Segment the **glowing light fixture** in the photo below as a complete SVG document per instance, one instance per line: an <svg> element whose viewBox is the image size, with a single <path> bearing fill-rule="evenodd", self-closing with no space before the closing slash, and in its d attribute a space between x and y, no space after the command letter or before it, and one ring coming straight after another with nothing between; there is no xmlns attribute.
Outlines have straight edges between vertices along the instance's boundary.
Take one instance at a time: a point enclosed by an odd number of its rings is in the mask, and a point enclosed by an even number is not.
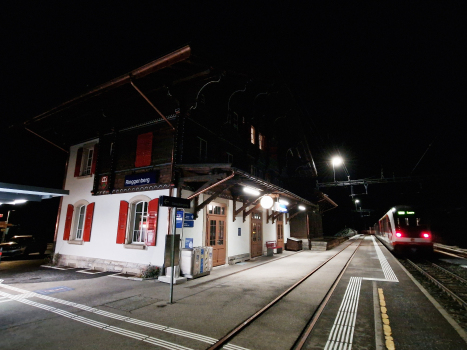
<svg viewBox="0 0 467 350"><path fill-rule="evenodd" d="M300 205L299 204L298 209L303 211L306 210L306 207L302 205Z"/></svg>
<svg viewBox="0 0 467 350"><path fill-rule="evenodd" d="M331 160L332 165L333 169L334 178L334 182L336 182L335 171L335 167L340 165L344 162L343 161L342 157L338 156L334 156Z"/></svg>
<svg viewBox="0 0 467 350"><path fill-rule="evenodd" d="M400 238L401 236L402 238L402 233L400 232L396 232L396 236Z"/></svg>
<svg viewBox="0 0 467 350"><path fill-rule="evenodd" d="M357 199L356 198L355 203L360 203L360 201L361 200Z"/></svg>
<svg viewBox="0 0 467 350"><path fill-rule="evenodd" d="M391 211L394 212L397 210L394 208L392 208Z"/></svg>
<svg viewBox="0 0 467 350"><path fill-rule="evenodd" d="M244 187L243 190L246 193L258 196L260 195L260 192L257 190L253 188L248 187Z"/></svg>
<svg viewBox="0 0 467 350"><path fill-rule="evenodd" d="M428 233L424 233L422 234L423 238L430 238L430 234Z"/></svg>
<svg viewBox="0 0 467 350"><path fill-rule="evenodd" d="M265 196L261 199L260 203L262 207L266 209L270 209L273 205L274 204L274 200L269 196Z"/></svg>
<svg viewBox="0 0 467 350"><path fill-rule="evenodd" d="M15 200L14 203L15 204L19 204L27 202L27 200L23 199L17 199L19 200Z"/></svg>
<svg viewBox="0 0 467 350"><path fill-rule="evenodd" d="M416 213L413 211L407 211L406 214L409 215L413 215Z"/></svg>
<svg viewBox="0 0 467 350"><path fill-rule="evenodd" d="M284 205L289 205L289 202L288 201L283 199L279 199L279 203L283 204Z"/></svg>
<svg viewBox="0 0 467 350"><path fill-rule="evenodd" d="M398 211L397 214L400 215L404 215L407 213L404 211Z"/></svg>
<svg viewBox="0 0 467 350"><path fill-rule="evenodd" d="M338 166L342 164L343 162L343 161L342 157L338 156L336 156L331 159L333 167L334 166Z"/></svg>

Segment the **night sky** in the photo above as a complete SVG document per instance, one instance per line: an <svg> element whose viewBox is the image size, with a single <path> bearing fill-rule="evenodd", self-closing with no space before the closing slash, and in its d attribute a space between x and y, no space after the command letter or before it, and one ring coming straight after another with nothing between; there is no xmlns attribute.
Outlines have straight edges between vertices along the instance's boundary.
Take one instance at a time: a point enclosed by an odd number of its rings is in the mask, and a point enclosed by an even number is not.
<svg viewBox="0 0 467 350"><path fill-rule="evenodd" d="M361 3L292 5L288 2L268 1L262 5L189 2L182 6L145 2L127 5L122 2L82 2L76 3L20 1L1 6L0 17L2 42L0 59L2 71L0 109L0 181L56 188L62 187L65 154L27 132L7 129L9 125L29 119L93 87L129 71L186 44L191 45L194 54L227 62L241 62L255 66L266 64L277 67L295 95L306 116L303 125L318 168L318 182L332 182L333 175L329 160L333 154L342 154L346 166L336 169L336 180L371 178L390 177L420 176L424 182L369 186L367 195L360 196L362 207L374 210L371 217L362 218L355 212L348 189L323 189L340 207L325 214L325 233L333 234L345 226L359 228L372 224L393 205L419 203L429 207L436 220L440 234L451 234L465 212L465 139L466 49L466 11L462 2ZM50 229L51 214L42 214L57 203L44 203L29 207L39 214L32 221ZM355 189L356 193L364 192L364 187Z"/></svg>

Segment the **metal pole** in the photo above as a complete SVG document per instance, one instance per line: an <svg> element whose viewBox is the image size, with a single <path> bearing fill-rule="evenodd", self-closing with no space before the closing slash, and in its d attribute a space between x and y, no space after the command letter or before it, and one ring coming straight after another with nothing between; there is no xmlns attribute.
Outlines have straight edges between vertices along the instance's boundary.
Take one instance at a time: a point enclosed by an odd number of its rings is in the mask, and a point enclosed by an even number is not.
<svg viewBox="0 0 467 350"><path fill-rule="evenodd" d="M336 182L335 171L335 166L333 162L332 166L333 164L333 170L334 178L334 182Z"/></svg>
<svg viewBox="0 0 467 350"><path fill-rule="evenodd" d="M171 221L172 225L171 234L171 244L171 273L170 286L169 303L172 304L173 302L173 290L174 270L174 259L175 251L174 253L175 247L175 225L174 221L176 212L176 208L174 207L175 208L171 208Z"/></svg>

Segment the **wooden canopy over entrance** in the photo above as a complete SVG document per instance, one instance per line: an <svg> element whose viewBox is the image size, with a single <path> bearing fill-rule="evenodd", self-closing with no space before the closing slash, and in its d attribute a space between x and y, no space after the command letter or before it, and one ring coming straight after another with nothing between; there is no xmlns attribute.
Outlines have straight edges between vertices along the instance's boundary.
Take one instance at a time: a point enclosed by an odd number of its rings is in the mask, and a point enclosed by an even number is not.
<svg viewBox="0 0 467 350"><path fill-rule="evenodd" d="M178 183L180 189L186 189L195 192L187 198L194 200L194 217L196 219L200 210L219 197L233 200L233 221L235 221L237 216L243 212L243 221L256 210L260 207L260 201L262 197L268 195L274 198L282 198L289 202L286 219L289 220L296 216L299 212L298 205L304 205L307 209L318 209L317 205L297 195L278 186L257 177L251 175L244 171L233 167L229 164L185 164L176 166L180 175ZM268 210L266 214L268 223L270 219L274 223L277 218L281 213L273 210ZM253 188L259 191L260 195L254 195L243 192L245 187ZM202 202L199 201L199 195L203 193L210 195ZM237 208L237 202L242 202L241 206Z"/></svg>

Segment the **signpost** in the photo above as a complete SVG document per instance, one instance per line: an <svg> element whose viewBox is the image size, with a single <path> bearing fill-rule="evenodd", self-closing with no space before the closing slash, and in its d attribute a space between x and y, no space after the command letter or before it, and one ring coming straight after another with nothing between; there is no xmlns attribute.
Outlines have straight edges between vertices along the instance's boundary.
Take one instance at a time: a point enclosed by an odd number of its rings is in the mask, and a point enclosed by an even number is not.
<svg viewBox="0 0 467 350"><path fill-rule="evenodd" d="M188 199L166 196L160 196L160 206L169 207L174 207L188 209L190 208L191 201Z"/></svg>
<svg viewBox="0 0 467 350"><path fill-rule="evenodd" d="M169 303L172 304L173 302L173 286L174 274L175 242L176 218L176 210L172 210L172 214L171 221L172 225L171 240L171 271L170 286ZM175 197L167 196L159 196L159 205L165 207L171 207L189 209L191 205L191 201L187 199ZM182 216L183 219L183 213Z"/></svg>

